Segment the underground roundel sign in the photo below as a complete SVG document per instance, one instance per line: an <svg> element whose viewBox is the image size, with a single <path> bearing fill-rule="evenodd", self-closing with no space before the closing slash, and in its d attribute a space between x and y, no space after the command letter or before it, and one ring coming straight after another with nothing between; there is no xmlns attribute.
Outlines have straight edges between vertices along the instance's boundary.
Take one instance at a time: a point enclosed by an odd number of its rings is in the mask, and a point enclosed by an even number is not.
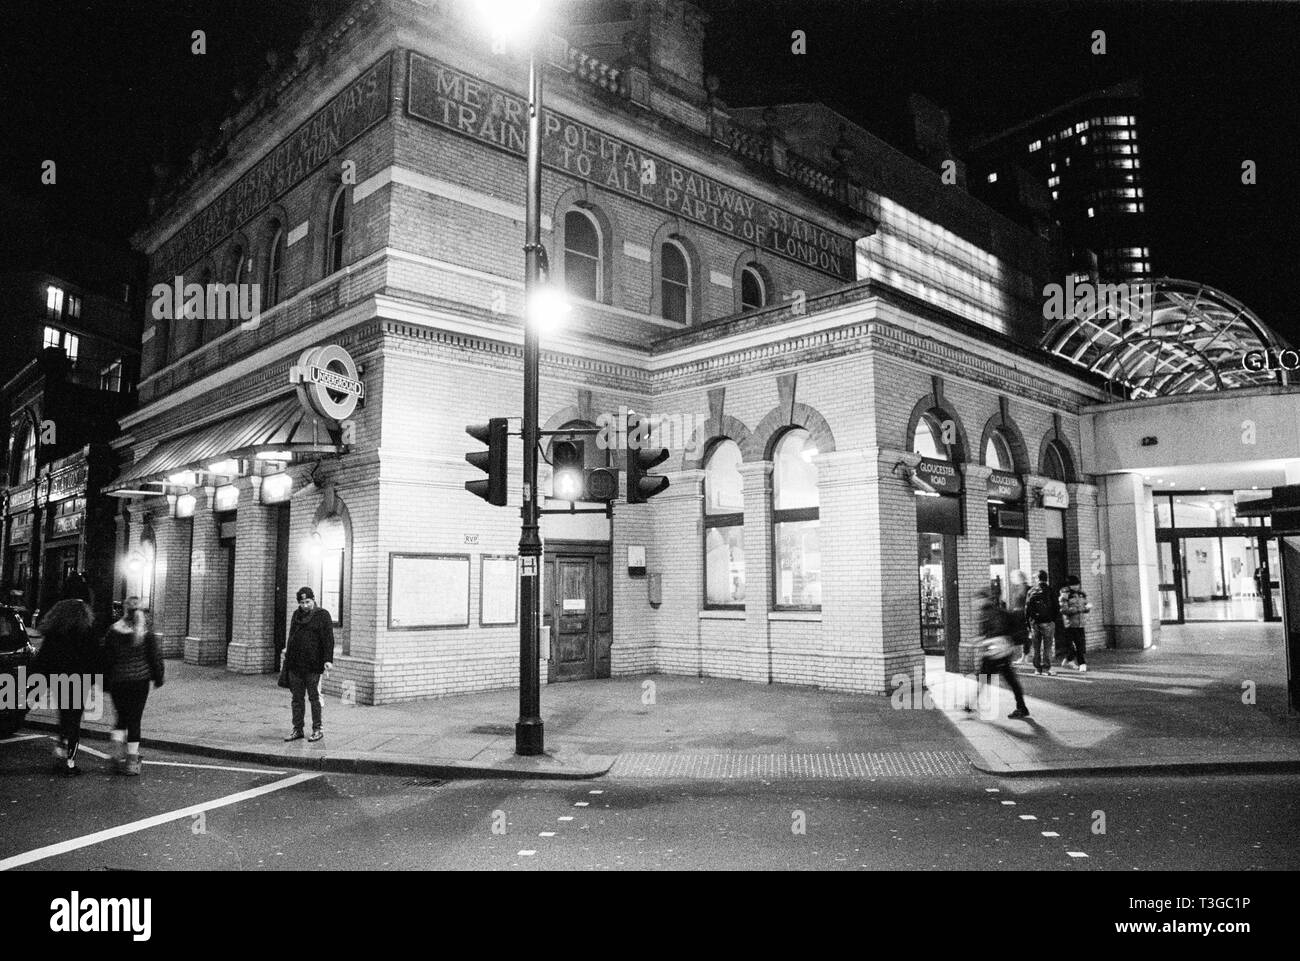
<svg viewBox="0 0 1300 961"><path fill-rule="evenodd" d="M325 418L341 421L351 416L358 402L364 395L364 384L358 380L356 364L346 350L336 344L309 348L301 356L298 364L290 368L290 380L298 385L299 394L306 406Z"/></svg>

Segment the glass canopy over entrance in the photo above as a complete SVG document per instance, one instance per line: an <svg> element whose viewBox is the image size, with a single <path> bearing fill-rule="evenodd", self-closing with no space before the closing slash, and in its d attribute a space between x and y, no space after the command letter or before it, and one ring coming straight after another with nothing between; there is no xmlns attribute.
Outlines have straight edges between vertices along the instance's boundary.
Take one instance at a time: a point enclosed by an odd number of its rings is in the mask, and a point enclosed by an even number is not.
<svg viewBox="0 0 1300 961"><path fill-rule="evenodd" d="M1071 283L1067 315L1052 326L1043 339L1042 348L1127 389L1129 399L1288 383L1288 371L1279 369L1278 353L1286 347L1251 310L1225 293L1197 282L1165 278L1150 282L1115 284Z"/></svg>

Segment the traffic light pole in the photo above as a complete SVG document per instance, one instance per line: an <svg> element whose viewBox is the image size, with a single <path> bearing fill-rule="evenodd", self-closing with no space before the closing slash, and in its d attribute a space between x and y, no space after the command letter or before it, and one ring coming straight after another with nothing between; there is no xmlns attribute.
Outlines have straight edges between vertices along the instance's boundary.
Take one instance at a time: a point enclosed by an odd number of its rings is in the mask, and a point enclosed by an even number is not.
<svg viewBox="0 0 1300 961"><path fill-rule="evenodd" d="M521 584L519 717L516 726L516 755L539 756L544 751L544 730L540 712L539 638L540 618L540 571L542 556L537 485L539 433L538 412L539 333L535 319L530 316L540 279L541 249L541 180L540 171L542 88L541 66L536 41L529 46L529 116L528 120L526 230L524 294L524 340L523 481L522 526L519 553L521 561Z"/></svg>

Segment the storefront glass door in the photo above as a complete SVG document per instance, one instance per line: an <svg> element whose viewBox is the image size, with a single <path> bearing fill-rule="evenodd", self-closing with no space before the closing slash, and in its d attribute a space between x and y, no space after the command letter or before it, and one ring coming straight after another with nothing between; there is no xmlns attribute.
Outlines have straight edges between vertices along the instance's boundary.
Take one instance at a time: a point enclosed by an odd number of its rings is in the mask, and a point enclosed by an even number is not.
<svg viewBox="0 0 1300 961"><path fill-rule="evenodd" d="M1254 535L1242 536L1197 536L1162 539L1158 542L1161 615L1162 621L1174 623L1189 621L1252 621L1273 620L1278 617L1279 604L1276 569L1277 541Z"/></svg>

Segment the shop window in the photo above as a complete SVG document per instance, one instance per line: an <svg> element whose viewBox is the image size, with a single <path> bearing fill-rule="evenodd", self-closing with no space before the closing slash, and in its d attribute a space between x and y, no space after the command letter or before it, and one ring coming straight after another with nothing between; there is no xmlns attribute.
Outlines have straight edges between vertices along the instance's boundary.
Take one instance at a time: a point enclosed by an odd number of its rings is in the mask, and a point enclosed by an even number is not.
<svg viewBox="0 0 1300 961"><path fill-rule="evenodd" d="M689 262L685 251L677 241L669 240L662 244L660 253L661 259L661 314L664 318L684 324L690 323L691 280Z"/></svg>
<svg viewBox="0 0 1300 961"><path fill-rule="evenodd" d="M602 298L602 239L598 225L592 216L582 210L570 210L565 215L564 238L564 279L566 289L575 297L599 302Z"/></svg>
<svg viewBox="0 0 1300 961"><path fill-rule="evenodd" d="M331 203L328 221L325 272L327 276L341 269L344 264L344 253L347 224L346 220L347 192L346 187L340 186L335 194Z"/></svg>
<svg viewBox="0 0 1300 961"><path fill-rule="evenodd" d="M806 429L794 429L784 434L774 450L773 507L775 567L775 607L780 608L821 609L820 553L818 540L819 522L819 496L816 467L812 459L819 453Z"/></svg>
<svg viewBox="0 0 1300 961"><path fill-rule="evenodd" d="M747 311L760 309L767 305L767 290L763 277L756 265L751 264L743 268L741 272L741 311Z"/></svg>
<svg viewBox="0 0 1300 961"><path fill-rule="evenodd" d="M323 519L317 526L316 535L319 539L320 553L320 577L317 595L319 606L329 612L335 626L342 626L344 614L344 583L346 566L347 542L345 527L340 517L332 516Z"/></svg>
<svg viewBox="0 0 1300 961"><path fill-rule="evenodd" d="M285 243L285 235L283 229L277 225L272 237L268 255L266 275L263 294L263 301L267 307L273 306L280 301L282 280Z"/></svg>
<svg viewBox="0 0 1300 961"><path fill-rule="evenodd" d="M740 448L733 440L722 440L715 445L706 462L704 483L705 589L706 607L742 607L745 599L746 576L744 550L743 480L739 469L742 459Z"/></svg>

